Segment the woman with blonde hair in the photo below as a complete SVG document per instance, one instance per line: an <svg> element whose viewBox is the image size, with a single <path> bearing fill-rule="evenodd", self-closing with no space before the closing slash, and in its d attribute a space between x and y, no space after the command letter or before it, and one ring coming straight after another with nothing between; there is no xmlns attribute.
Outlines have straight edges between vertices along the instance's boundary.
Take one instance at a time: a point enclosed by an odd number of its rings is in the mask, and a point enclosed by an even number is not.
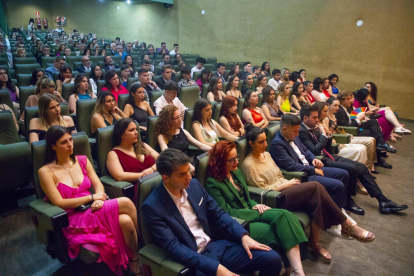
<svg viewBox="0 0 414 276"><path fill-rule="evenodd" d="M291 85L287 82L283 82L278 86L279 94L277 98L277 103L280 108L280 111L284 114L288 113L292 113L297 114L298 110L291 106L289 99Z"/></svg>
<svg viewBox="0 0 414 276"><path fill-rule="evenodd" d="M281 81L284 82L285 82L289 83L290 79L289 80L290 74L290 73L289 69L285 68L284 67L281 71Z"/></svg>
<svg viewBox="0 0 414 276"><path fill-rule="evenodd" d="M268 86L267 81L267 77L265 75L261 74L257 77L256 84L256 91L258 94L262 94L263 93L263 89L267 87Z"/></svg>
<svg viewBox="0 0 414 276"><path fill-rule="evenodd" d="M45 140L47 130L53 125L58 125L64 127L71 133L76 133L76 129L73 121L70 116L61 116L61 110L59 100L56 96L46 93L39 98L38 106L39 112L39 118L34 118L30 120L29 127L29 139L30 143L41 140Z"/></svg>
<svg viewBox="0 0 414 276"><path fill-rule="evenodd" d="M19 50L18 48L16 52L17 56L17 57L21 58L25 58L26 56L26 50L23 48L19 48Z"/></svg>
<svg viewBox="0 0 414 276"><path fill-rule="evenodd" d="M81 73L76 76L75 80L75 84L73 93L69 98L69 106L75 111L72 113L76 113L76 102L79 100L91 99L96 98L96 96L93 92L90 85L87 77L85 74Z"/></svg>

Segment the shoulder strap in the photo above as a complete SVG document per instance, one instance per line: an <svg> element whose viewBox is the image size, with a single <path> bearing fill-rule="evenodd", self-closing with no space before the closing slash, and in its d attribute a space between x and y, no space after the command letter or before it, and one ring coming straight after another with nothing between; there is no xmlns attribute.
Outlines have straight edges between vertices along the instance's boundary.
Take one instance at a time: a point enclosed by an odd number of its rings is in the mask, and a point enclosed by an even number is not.
<svg viewBox="0 0 414 276"><path fill-rule="evenodd" d="M58 183L59 181L53 171L48 164L47 166L51 171L54 177L57 181Z"/></svg>
<svg viewBox="0 0 414 276"><path fill-rule="evenodd" d="M87 157L84 155L78 155L76 156L75 156L79 162L80 167L81 167L83 172L86 173Z"/></svg>

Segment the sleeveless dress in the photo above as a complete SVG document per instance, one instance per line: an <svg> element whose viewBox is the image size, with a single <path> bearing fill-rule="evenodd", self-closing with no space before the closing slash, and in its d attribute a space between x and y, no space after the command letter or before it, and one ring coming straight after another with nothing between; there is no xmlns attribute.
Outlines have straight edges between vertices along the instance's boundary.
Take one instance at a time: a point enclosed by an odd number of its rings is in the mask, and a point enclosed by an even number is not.
<svg viewBox="0 0 414 276"><path fill-rule="evenodd" d="M80 100L91 99L91 95L90 97L89 93L84 93L86 94L78 94L78 99Z"/></svg>
<svg viewBox="0 0 414 276"><path fill-rule="evenodd" d="M116 119L112 113L111 115L113 119L112 125L107 119L106 121L106 119L103 115L99 113L103 118L106 125L107 126L115 125L116 121ZM99 132L95 131L96 132L92 133L92 137L96 139L97 139L97 133Z"/></svg>
<svg viewBox="0 0 414 276"><path fill-rule="evenodd" d="M268 104L270 103L265 102L264 104L263 102L263 105L267 106L269 110L270 114L270 116L275 117L280 117L284 114L279 110L275 110L272 105Z"/></svg>
<svg viewBox="0 0 414 276"><path fill-rule="evenodd" d="M97 262L105 262L111 270L120 272L120 268L126 268L129 261L132 257L132 253L126 243L119 222L119 208L117 199L106 200L101 209L95 212L90 208L85 211L79 212L72 209L64 210L68 213L69 226L63 229L63 233L68 242L69 254L70 258L75 258L78 254L81 246L89 250L101 254ZM91 182L86 172L87 156L76 156L83 173L84 179L79 188L74 188L60 182L56 187L61 195L63 199L76 198L90 195ZM44 201L48 201L47 196Z"/></svg>
<svg viewBox="0 0 414 276"><path fill-rule="evenodd" d="M332 93L334 94L338 94L339 93L339 89L337 87L333 86L332 87Z"/></svg>
<svg viewBox="0 0 414 276"><path fill-rule="evenodd" d="M331 96L327 90L325 89L323 89L323 91L324 95L328 98Z"/></svg>
<svg viewBox="0 0 414 276"><path fill-rule="evenodd" d="M47 131L43 130L35 129L33 129L28 132L30 133L37 133L39 137L39 142L40 140L44 140L46 139L46 135ZM74 126L70 126L72 127L63 127L70 133L75 130L76 130L76 127Z"/></svg>
<svg viewBox="0 0 414 276"><path fill-rule="evenodd" d="M180 130L179 134L177 134L173 135L172 140L167 144L168 148L174 148L183 152L187 154L187 151L189 147L189 143L185 134L182 128L180 128Z"/></svg>
<svg viewBox="0 0 414 276"><path fill-rule="evenodd" d="M249 109L249 110L251 113L253 120L256 124L262 121L263 119L262 115L258 112L252 109ZM243 119L243 124L246 124L247 121Z"/></svg>
<svg viewBox="0 0 414 276"><path fill-rule="evenodd" d="M291 110L291 108L290 103L288 99L286 99L286 101L281 105L281 109L285 111L286 112L290 112Z"/></svg>
<svg viewBox="0 0 414 276"><path fill-rule="evenodd" d="M218 142L219 140L219 132L214 122L212 121L211 120L212 129L211 131L207 131L202 125L202 124L197 121L194 123L197 123L201 129L202 135L206 143L210 143L214 144Z"/></svg>
<svg viewBox="0 0 414 276"><path fill-rule="evenodd" d="M146 111L139 107L134 104L132 107L133 107L134 112L130 117L138 122L140 126L147 127L148 121L148 115L147 111Z"/></svg>

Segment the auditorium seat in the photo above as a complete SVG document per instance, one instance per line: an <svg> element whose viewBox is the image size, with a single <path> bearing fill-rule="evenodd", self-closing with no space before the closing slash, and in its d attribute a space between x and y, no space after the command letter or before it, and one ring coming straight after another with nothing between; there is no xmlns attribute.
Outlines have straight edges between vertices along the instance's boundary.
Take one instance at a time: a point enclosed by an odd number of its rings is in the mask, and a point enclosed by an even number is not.
<svg viewBox="0 0 414 276"><path fill-rule="evenodd" d="M12 69L7 66L9 65L3 64L5 65L0 65L0 69L4 69L9 75L10 78L15 79L16 77L16 73L15 69Z"/></svg>
<svg viewBox="0 0 414 276"><path fill-rule="evenodd" d="M15 108L10 96L10 93L8 89L0 89L0 101L1 103L6 105L10 107L13 111L17 120L19 119L18 116L18 114L16 108Z"/></svg>
<svg viewBox="0 0 414 276"><path fill-rule="evenodd" d="M182 78L181 73L176 73L173 80L178 83Z"/></svg>
<svg viewBox="0 0 414 276"><path fill-rule="evenodd" d="M19 97L20 113L21 113L25 110L25 106L26 102L29 97L30 96L35 94L35 91L36 87L34 86L20 86L19 89Z"/></svg>
<svg viewBox="0 0 414 276"><path fill-rule="evenodd" d="M228 83L228 81L224 81L226 82L222 83L222 90L226 95L226 91L225 93Z"/></svg>
<svg viewBox="0 0 414 276"><path fill-rule="evenodd" d="M202 76L202 72L200 71L196 72L193 73L193 78L192 79L197 82L199 78L200 79Z"/></svg>
<svg viewBox="0 0 414 276"><path fill-rule="evenodd" d="M225 69L227 70L231 70L235 64L235 62L227 62L226 65Z"/></svg>
<svg viewBox="0 0 414 276"><path fill-rule="evenodd" d="M215 65L213 64L204 64L204 68L209 70L212 71L215 69Z"/></svg>
<svg viewBox="0 0 414 276"><path fill-rule="evenodd" d="M184 128L184 129L191 133L192 121L193 121L194 109L187 109L186 111L185 109L184 120L184 124L183 122Z"/></svg>
<svg viewBox="0 0 414 276"><path fill-rule="evenodd" d="M96 65L98 65L99 61L103 61L103 59L104 61L103 56L90 56L91 66Z"/></svg>
<svg viewBox="0 0 414 276"><path fill-rule="evenodd" d="M62 84L62 97L65 101L69 102L69 97L73 94L75 86L74 83L64 83L66 84ZM74 77L73 75L72 77Z"/></svg>
<svg viewBox="0 0 414 276"><path fill-rule="evenodd" d="M36 58L34 57L27 57L23 58L15 57L13 61L14 65L19 64L36 64L37 62Z"/></svg>
<svg viewBox="0 0 414 276"><path fill-rule="evenodd" d="M38 68L40 69L41 68L40 64L36 63L32 64L16 64L15 66L16 70L16 74L32 74L33 71Z"/></svg>
<svg viewBox="0 0 414 276"><path fill-rule="evenodd" d="M209 91L208 92L209 84L203 84L202 88L201 97L205 99L207 98L207 95Z"/></svg>
<svg viewBox="0 0 414 276"><path fill-rule="evenodd" d="M29 86L30 84L31 79L32 75L33 74L18 74L17 77L17 85L19 88L23 86Z"/></svg>
<svg viewBox="0 0 414 276"><path fill-rule="evenodd" d="M244 103L244 98L240 98L242 99L238 99L237 110L237 111L238 114L241 120L242 116L242 115Z"/></svg>
<svg viewBox="0 0 414 276"><path fill-rule="evenodd" d="M127 87L128 91L129 91L132 84L138 81L138 78L136 77L128 77L127 82Z"/></svg>
<svg viewBox="0 0 414 276"><path fill-rule="evenodd" d="M156 125L158 120L158 116L156 115L154 116L149 116L148 119L147 135L148 139L147 144L152 148L158 152L160 152L160 149L157 142L156 144L156 141L157 137L155 137L155 135Z"/></svg>
<svg viewBox="0 0 414 276"><path fill-rule="evenodd" d="M118 101L118 106L121 111L123 111L125 106L128 102L129 96L129 94L121 94L120 96L119 94Z"/></svg>
<svg viewBox="0 0 414 276"><path fill-rule="evenodd" d="M162 90L158 91L154 91L150 94L149 99L149 103L150 107L154 110L153 111L155 115L155 111L154 102L160 97L164 94L165 90Z"/></svg>
<svg viewBox="0 0 414 276"><path fill-rule="evenodd" d="M91 144L92 149L94 143L97 143L95 138L90 138L91 136L92 137L91 128L91 120L93 115L93 111L97 100L95 97L95 99L91 99L79 100L76 102L76 122L77 131L81 132L84 131L89 138L89 141L92 145Z"/></svg>
<svg viewBox="0 0 414 276"><path fill-rule="evenodd" d="M46 69L48 67L50 67L46 65L49 63L52 63L53 65L55 57L42 57L41 60L41 64L43 69Z"/></svg>
<svg viewBox="0 0 414 276"><path fill-rule="evenodd" d="M181 54L182 60L186 61L187 63L187 59L190 59L191 57L191 55L187 54Z"/></svg>
<svg viewBox="0 0 414 276"><path fill-rule="evenodd" d="M239 83L238 89L240 92L243 86L245 81L241 79L240 78Z"/></svg>
<svg viewBox="0 0 414 276"><path fill-rule="evenodd" d="M192 86L182 87L179 93L178 97L183 104L188 108L193 108L195 103L199 98L199 89L198 85L194 85Z"/></svg>
<svg viewBox="0 0 414 276"><path fill-rule="evenodd" d="M7 56L5 57L0 58L0 65L8 65L8 60Z"/></svg>
<svg viewBox="0 0 414 276"><path fill-rule="evenodd" d="M217 62L217 58L213 57L215 58L207 58L207 64L213 64L214 68L216 66Z"/></svg>
<svg viewBox="0 0 414 276"><path fill-rule="evenodd" d="M221 107L222 104L221 103L217 103L213 104L212 102L213 110L212 119L213 119L217 122L219 122Z"/></svg>
<svg viewBox="0 0 414 276"><path fill-rule="evenodd" d="M99 98L99 93L100 93L105 83L105 80L98 80L97 85L97 95Z"/></svg>

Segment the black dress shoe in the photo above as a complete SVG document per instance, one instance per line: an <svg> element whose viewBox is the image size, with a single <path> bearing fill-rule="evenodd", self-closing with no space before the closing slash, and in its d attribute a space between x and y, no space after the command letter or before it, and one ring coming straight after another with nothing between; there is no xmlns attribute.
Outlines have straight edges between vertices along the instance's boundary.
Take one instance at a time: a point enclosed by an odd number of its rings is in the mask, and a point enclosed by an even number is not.
<svg viewBox="0 0 414 276"><path fill-rule="evenodd" d="M388 169L392 169L393 167L392 165L387 163L383 160L381 160L381 162L374 163L374 166L382 167Z"/></svg>
<svg viewBox="0 0 414 276"><path fill-rule="evenodd" d="M397 204L390 200L386 202L380 202L379 207L379 209L380 213L384 214L392 212L402 211L403 210L408 209L408 206L406 205L401 205Z"/></svg>
<svg viewBox="0 0 414 276"><path fill-rule="evenodd" d="M382 150L384 150L388 152L395 153L396 153L396 149L395 148L391 148L388 144L384 143L386 144L381 144L377 145L377 149Z"/></svg>
<svg viewBox="0 0 414 276"><path fill-rule="evenodd" d="M373 174L380 174L378 171L374 170L370 172Z"/></svg>
<svg viewBox="0 0 414 276"><path fill-rule="evenodd" d="M345 209L355 214L360 215L364 215L365 213L364 209L363 209L360 207L352 200L353 201L350 201Z"/></svg>
<svg viewBox="0 0 414 276"><path fill-rule="evenodd" d="M381 152L381 157L387 158L388 156L389 158L389 154L386 152Z"/></svg>

